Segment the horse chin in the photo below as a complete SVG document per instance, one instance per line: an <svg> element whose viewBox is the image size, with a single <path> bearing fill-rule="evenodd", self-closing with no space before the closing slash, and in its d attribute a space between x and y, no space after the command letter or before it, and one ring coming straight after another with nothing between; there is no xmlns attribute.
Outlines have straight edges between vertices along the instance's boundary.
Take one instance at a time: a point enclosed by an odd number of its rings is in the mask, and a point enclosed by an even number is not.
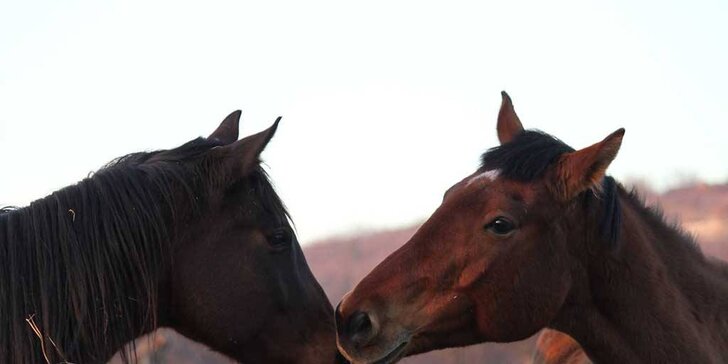
<svg viewBox="0 0 728 364"><path fill-rule="evenodd" d="M410 356L432 351L455 347L462 347L490 341L477 335L456 332L446 336L442 335L425 335L414 337L407 349L405 356Z"/></svg>
<svg viewBox="0 0 728 364"><path fill-rule="evenodd" d="M305 342L289 343L281 345L283 350L288 350L292 357L284 362L292 362L304 364L349 363L341 357L336 345L335 335L332 329L332 332L323 332Z"/></svg>
<svg viewBox="0 0 728 364"><path fill-rule="evenodd" d="M407 350L406 350L409 343L407 340L394 347L394 348L387 354L381 358L373 362L373 364L389 364L394 363L406 355Z"/></svg>
<svg viewBox="0 0 728 364"><path fill-rule="evenodd" d="M408 355L408 351L411 338L403 336L391 342L383 340L376 344L368 345L360 349L346 350L339 345L339 350L350 363L355 364L391 364L396 362Z"/></svg>
<svg viewBox="0 0 728 364"><path fill-rule="evenodd" d="M431 351L454 347L461 347L491 341L481 333L479 331L474 323L474 319L471 319L469 324L463 325L459 323L455 325L446 325L436 328L432 327L431 330L424 330L414 335L411 340L407 348L406 356L414 355Z"/></svg>
<svg viewBox="0 0 728 364"><path fill-rule="evenodd" d="M453 347L459 347L471 345L489 341L487 337L483 334L478 326L475 311L469 304L466 309L449 311L442 315L436 320L426 325L424 325L416 332L414 332L407 350L407 356Z"/></svg>
<svg viewBox="0 0 728 364"><path fill-rule="evenodd" d="M329 363L336 364L349 364L350 362L345 358L341 355L334 345L332 345L325 348L320 348L314 351L310 351L303 355L297 356L293 358L292 362L307 364Z"/></svg>

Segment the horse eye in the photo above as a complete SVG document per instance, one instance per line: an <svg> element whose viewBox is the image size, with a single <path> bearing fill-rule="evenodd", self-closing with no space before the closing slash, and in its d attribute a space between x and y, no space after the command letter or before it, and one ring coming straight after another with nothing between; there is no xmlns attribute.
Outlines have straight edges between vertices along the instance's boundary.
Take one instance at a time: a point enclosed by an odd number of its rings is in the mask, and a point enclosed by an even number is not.
<svg viewBox="0 0 728 364"><path fill-rule="evenodd" d="M515 229L515 225L505 217L500 216L496 218L485 226L486 230L487 230L497 235L503 236L508 234Z"/></svg>
<svg viewBox="0 0 728 364"><path fill-rule="evenodd" d="M281 249L289 246L292 244L293 236L289 230L285 228L281 228L276 230L268 237L268 241L271 246Z"/></svg>

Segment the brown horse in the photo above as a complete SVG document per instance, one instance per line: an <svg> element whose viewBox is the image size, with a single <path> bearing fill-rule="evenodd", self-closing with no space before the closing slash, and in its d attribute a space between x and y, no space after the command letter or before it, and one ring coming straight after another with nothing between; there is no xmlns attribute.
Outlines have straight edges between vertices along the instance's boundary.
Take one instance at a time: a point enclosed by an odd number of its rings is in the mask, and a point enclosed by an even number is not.
<svg viewBox="0 0 728 364"><path fill-rule="evenodd" d="M595 362L616 363L728 363L728 265L705 257L690 237L664 222L661 216L604 174L620 148L624 132L622 128L592 146L576 151L552 136L536 131L524 130L505 92L496 128L501 145L484 153L480 169L449 188L437 209L408 242L383 261L342 300L337 309L338 348L356 363L393 363L403 356L444 348L490 341L508 342L527 338L546 326L573 336Z"/></svg>
<svg viewBox="0 0 728 364"><path fill-rule="evenodd" d="M284 207L260 165L259 156L276 131L278 120L271 128L238 141L239 110L229 115L208 138L197 138L175 149L131 154L118 159L90 177L21 208L0 208L0 363L103 363L127 342L162 325L170 327L244 363L334 363L336 355L333 308L308 267ZM133 359L133 353L123 350L122 359Z"/></svg>

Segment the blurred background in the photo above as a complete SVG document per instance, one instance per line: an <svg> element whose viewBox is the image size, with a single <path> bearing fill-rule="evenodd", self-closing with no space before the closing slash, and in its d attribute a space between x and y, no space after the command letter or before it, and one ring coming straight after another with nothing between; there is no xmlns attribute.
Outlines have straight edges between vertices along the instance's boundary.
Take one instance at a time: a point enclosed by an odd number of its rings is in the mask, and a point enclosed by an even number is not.
<svg viewBox="0 0 728 364"><path fill-rule="evenodd" d="M443 191L476 168L480 153L498 144L494 128L502 90L508 91L525 126L553 133L577 149L592 144L622 126L627 130L622 149L609 172L622 182L640 186L650 202L663 205L670 219L680 220L709 253L727 258L728 222L728 126L728 21L728 3L719 1L451 1L305 1L225 2L147 1L29 1L0 3L0 205L22 205L80 179L114 158L135 151L175 147L195 137L208 135L231 110L243 109L242 135L265 129L279 115L285 118L264 156L279 194L289 207L311 267L335 302L379 261L405 241L440 202ZM407 360L413 363L468 363L490 356L496 362L517 362L530 353L530 341L507 346L487 345L465 350L439 352ZM178 354L192 346L174 344L181 339L164 332L156 345L161 349L148 360L159 361L178 355L202 362L213 360L203 352Z"/></svg>

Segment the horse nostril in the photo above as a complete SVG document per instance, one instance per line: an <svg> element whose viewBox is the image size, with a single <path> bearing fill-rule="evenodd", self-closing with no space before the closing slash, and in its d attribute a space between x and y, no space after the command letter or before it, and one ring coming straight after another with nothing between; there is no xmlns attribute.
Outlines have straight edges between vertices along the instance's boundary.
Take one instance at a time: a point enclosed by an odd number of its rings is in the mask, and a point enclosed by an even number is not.
<svg viewBox="0 0 728 364"><path fill-rule="evenodd" d="M347 326L347 336L355 343L361 345L367 342L373 335L373 325L370 316L366 313L361 311L357 311L350 316Z"/></svg>
<svg viewBox="0 0 728 364"><path fill-rule="evenodd" d="M371 330L371 321L368 314L360 311L357 311L350 317L349 322L349 329L351 335L361 334L365 334Z"/></svg>

